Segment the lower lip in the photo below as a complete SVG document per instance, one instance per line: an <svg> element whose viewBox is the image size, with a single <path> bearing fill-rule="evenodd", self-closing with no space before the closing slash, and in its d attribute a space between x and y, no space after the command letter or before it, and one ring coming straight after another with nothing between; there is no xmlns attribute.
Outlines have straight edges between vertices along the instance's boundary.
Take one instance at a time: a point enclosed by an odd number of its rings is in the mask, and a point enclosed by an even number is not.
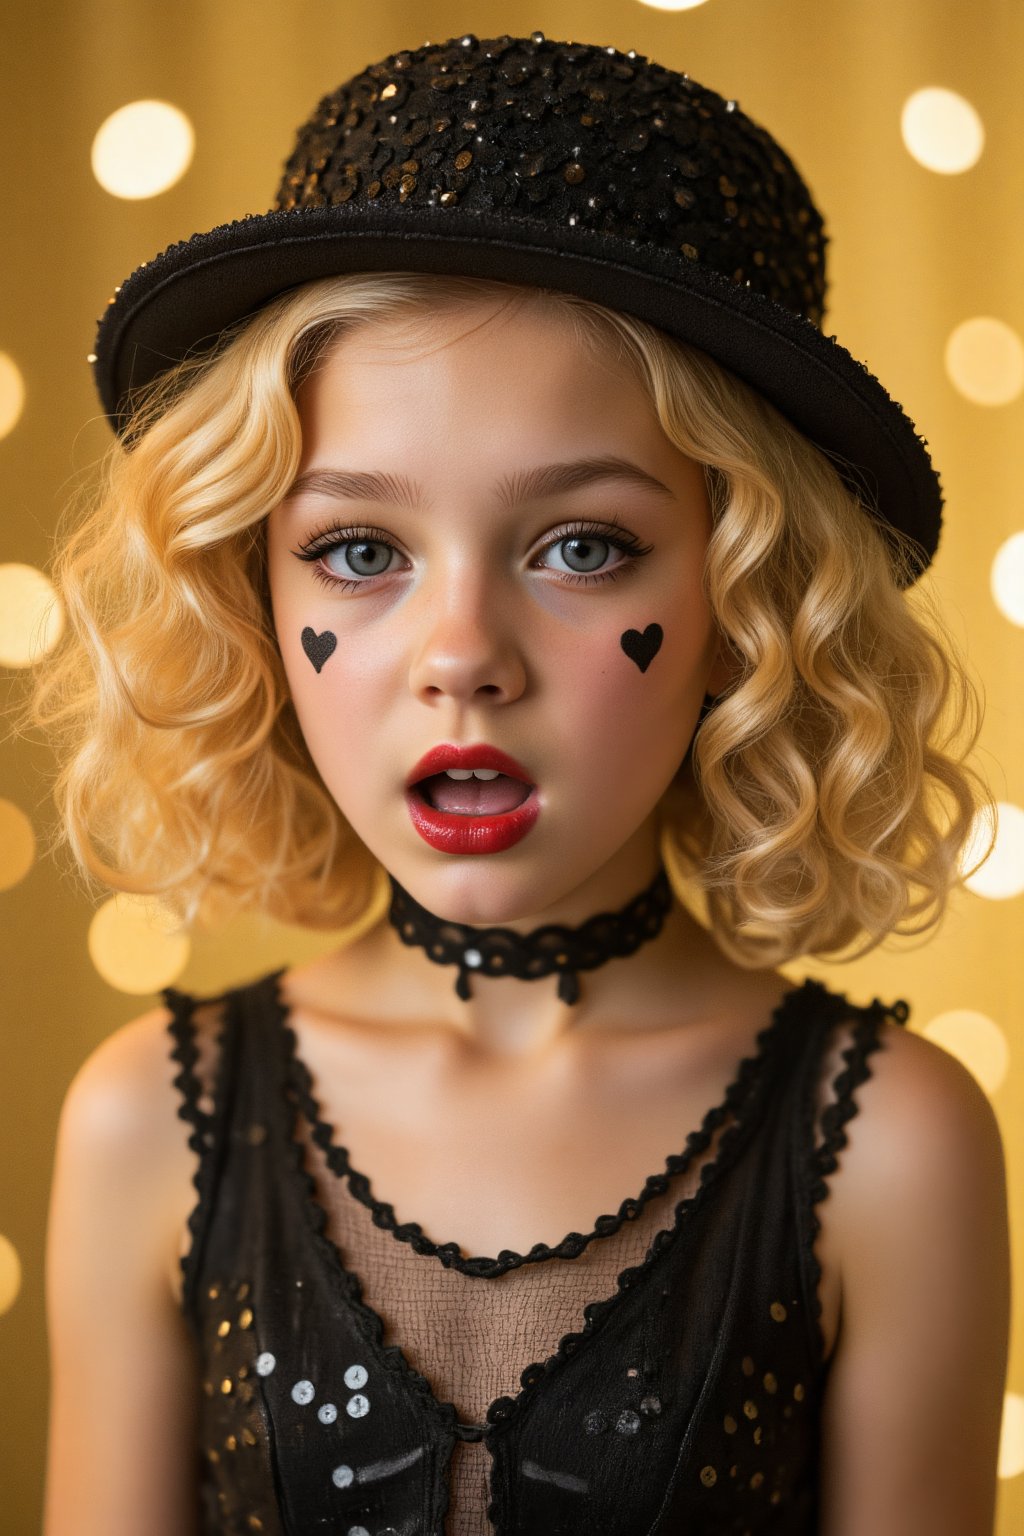
<svg viewBox="0 0 1024 1536"><path fill-rule="evenodd" d="M538 819L540 808L537 790L534 785L524 803L510 811L492 816L476 816L443 812L429 805L415 788L407 789L405 797L410 817L416 831L428 844L439 851L451 854L494 854L513 846L526 836Z"/></svg>

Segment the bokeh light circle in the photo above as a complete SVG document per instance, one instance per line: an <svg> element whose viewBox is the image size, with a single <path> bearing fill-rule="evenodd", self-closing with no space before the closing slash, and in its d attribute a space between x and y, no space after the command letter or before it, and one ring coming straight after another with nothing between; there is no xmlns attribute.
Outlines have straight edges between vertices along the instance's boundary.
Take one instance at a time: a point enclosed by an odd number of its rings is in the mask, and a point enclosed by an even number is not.
<svg viewBox="0 0 1024 1536"><path fill-rule="evenodd" d="M8 890L21 881L34 865L36 852L36 840L32 824L28 816L12 801L0 798L0 891Z"/></svg>
<svg viewBox="0 0 1024 1536"><path fill-rule="evenodd" d="M151 994L174 982L184 969L190 953L190 941L174 914L156 898L128 893L118 893L101 905L92 918L88 934L88 951L97 971L113 987L128 994Z"/></svg>
<svg viewBox="0 0 1024 1536"><path fill-rule="evenodd" d="M1011 802L996 802L997 810L995 843L989 856L979 868L965 879L965 886L975 894L991 899L1009 899L1020 895L1024 890L1024 809ZM983 853L991 838L991 819L984 808L977 815L960 860L960 872L968 870Z"/></svg>
<svg viewBox="0 0 1024 1536"><path fill-rule="evenodd" d="M990 582L993 599L1000 612L1012 623L1024 627L1024 530L1009 537L998 550L992 564Z"/></svg>
<svg viewBox="0 0 1024 1536"><path fill-rule="evenodd" d="M13 1244L5 1235L0 1234L0 1314L6 1313L12 1307L18 1296L21 1288L22 1270L21 1262L17 1251Z"/></svg>
<svg viewBox="0 0 1024 1536"><path fill-rule="evenodd" d="M653 9L670 12L679 12L694 9L704 4L707 0L640 0L640 3Z"/></svg>
<svg viewBox="0 0 1024 1536"><path fill-rule="evenodd" d="M1000 1479L1007 1480L1024 1473L1024 1395L1008 1391L1004 1397L1004 1403L999 1447L997 1472Z"/></svg>
<svg viewBox="0 0 1024 1536"><path fill-rule="evenodd" d="M985 141L984 127L978 112L968 100L954 91L941 87L927 87L915 91L905 102L901 116L901 129L904 145L911 156L925 168L941 174L959 174L973 167L981 156Z"/></svg>
<svg viewBox="0 0 1024 1536"><path fill-rule="evenodd" d="M988 406L1004 405L1016 399L1024 390L1024 345L1016 331L1003 321L991 316L978 316L966 320L957 326L949 336L945 351L945 369L954 387L973 403Z"/></svg>
<svg viewBox="0 0 1024 1536"><path fill-rule="evenodd" d="M52 650L59 640L64 628L64 605L48 577L34 566L14 562L0 565L0 665L16 668L28 667Z"/></svg>
<svg viewBox="0 0 1024 1536"><path fill-rule="evenodd" d="M972 1009L956 1009L943 1012L930 1020L921 1033L959 1060L968 1069L985 1092L991 1097L1003 1084L1009 1071L1011 1056L1009 1045L1003 1030L986 1014Z"/></svg>
<svg viewBox="0 0 1024 1536"><path fill-rule="evenodd" d="M191 122L176 106L160 100L137 100L119 108L104 121L94 137L91 154L92 170L99 184L112 195L124 199L142 199L158 195L173 185L182 177L192 161L195 137Z"/></svg>
<svg viewBox="0 0 1024 1536"><path fill-rule="evenodd" d="M0 439L6 437L13 429L19 421L23 411L25 398L25 387L22 374L14 358L5 352L0 352Z"/></svg>

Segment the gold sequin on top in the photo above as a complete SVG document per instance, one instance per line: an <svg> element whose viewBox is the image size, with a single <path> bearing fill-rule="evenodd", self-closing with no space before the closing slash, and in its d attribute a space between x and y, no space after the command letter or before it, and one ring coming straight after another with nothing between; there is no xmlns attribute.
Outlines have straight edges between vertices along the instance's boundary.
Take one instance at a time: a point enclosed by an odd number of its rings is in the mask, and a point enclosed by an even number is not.
<svg viewBox="0 0 1024 1536"><path fill-rule="evenodd" d="M860 1009L811 980L790 991L714 1108L640 1192L585 1232L529 1252L470 1259L396 1217L348 1163L341 1136L320 1114L330 1086L312 1083L278 994L275 973L209 1001L224 1026L194 1028L195 999L167 988L178 1086L199 1159L189 1253L183 1264L183 1308L199 1339L205 1380L200 1402L204 1536L258 1529L279 1536L287 1529L392 1536L528 1536L557 1531L563 1536L816 1536L820 1407L827 1366L817 1304L816 1205L825 1193L886 1009L876 1002ZM821 1068L837 1039L845 1041L845 1069L831 1082ZM218 1093L211 1116L200 1109L199 1039L207 1093ZM905 1003L888 1010L904 1023Z"/></svg>

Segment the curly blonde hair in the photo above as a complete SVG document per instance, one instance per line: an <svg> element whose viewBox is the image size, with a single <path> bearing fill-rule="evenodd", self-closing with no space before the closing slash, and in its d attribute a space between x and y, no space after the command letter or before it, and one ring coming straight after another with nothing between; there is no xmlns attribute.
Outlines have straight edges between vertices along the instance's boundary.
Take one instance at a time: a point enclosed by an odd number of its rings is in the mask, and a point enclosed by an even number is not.
<svg viewBox="0 0 1024 1536"><path fill-rule="evenodd" d="M952 639L923 590L901 591L914 564L910 543L866 513L836 466L758 394L700 352L635 319L567 294L469 278L389 272L330 277L287 292L226 333L213 352L190 358L139 393L128 438L112 445L83 507L72 501L61 520L52 574L70 621L55 653L39 667L24 720L49 732L58 753L56 848L66 842L86 883L157 896L187 924L255 906L281 921L332 929L384 914L385 874L343 818L315 768L296 720L273 627L266 576L265 520L297 474L302 445L295 394L335 338L352 325L496 297L550 307L582 344L614 352L647 391L669 440L705 467L713 518L703 581L713 616L736 662L736 678L702 722L659 811L663 853L676 883L692 881L720 949L742 967L777 965L800 955L831 955L863 938L854 960L894 932L921 933L940 921L978 810L995 810L987 786L966 760L982 727L980 698ZM963 751L949 752L957 727L968 734Z"/></svg>

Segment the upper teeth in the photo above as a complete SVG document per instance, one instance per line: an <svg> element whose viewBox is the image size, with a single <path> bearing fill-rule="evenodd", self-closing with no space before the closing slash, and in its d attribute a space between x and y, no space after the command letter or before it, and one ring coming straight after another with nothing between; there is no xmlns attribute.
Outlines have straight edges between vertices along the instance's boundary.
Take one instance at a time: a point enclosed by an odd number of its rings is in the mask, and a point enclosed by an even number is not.
<svg viewBox="0 0 1024 1536"><path fill-rule="evenodd" d="M450 778L463 781L473 777L484 780L492 780L499 776L499 771L485 768L467 769L450 768L445 770L446 775Z"/></svg>

